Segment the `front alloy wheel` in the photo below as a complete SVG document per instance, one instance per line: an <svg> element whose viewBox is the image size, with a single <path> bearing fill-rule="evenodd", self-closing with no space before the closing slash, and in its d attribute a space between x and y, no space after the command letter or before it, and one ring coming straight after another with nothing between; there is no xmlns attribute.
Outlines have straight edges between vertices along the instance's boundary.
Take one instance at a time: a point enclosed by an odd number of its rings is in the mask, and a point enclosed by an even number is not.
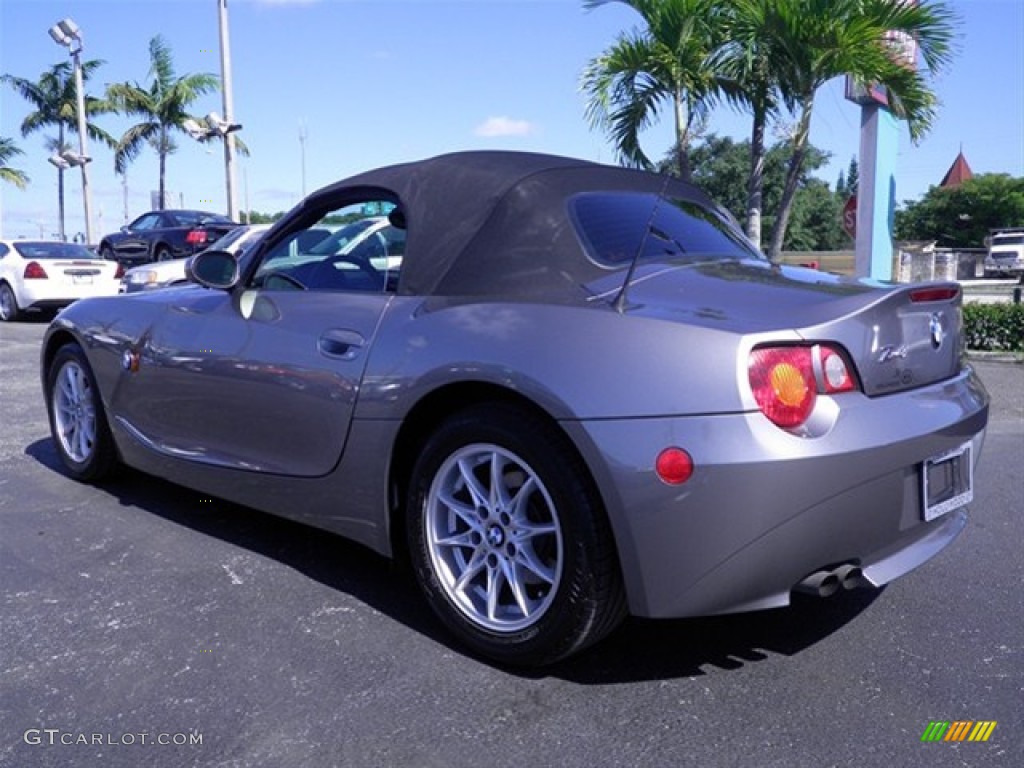
<svg viewBox="0 0 1024 768"><path fill-rule="evenodd" d="M75 478L81 480L97 480L108 473L116 461L116 452L106 420L97 386L85 355L77 344L67 344L58 350L48 371L47 384L51 433L62 461Z"/></svg>

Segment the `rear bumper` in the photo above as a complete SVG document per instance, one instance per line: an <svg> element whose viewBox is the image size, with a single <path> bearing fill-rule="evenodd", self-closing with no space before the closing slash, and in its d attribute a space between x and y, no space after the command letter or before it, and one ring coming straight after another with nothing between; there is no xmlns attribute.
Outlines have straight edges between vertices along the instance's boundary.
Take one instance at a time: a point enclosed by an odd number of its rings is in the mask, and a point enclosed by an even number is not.
<svg viewBox="0 0 1024 768"><path fill-rule="evenodd" d="M951 381L876 399L853 393L836 398L840 416L827 435L802 439L775 428L759 413L639 420L576 422L564 425L582 448L602 492L617 542L632 614L651 617L678 617L753 610L788 605L792 589L812 572L846 563L859 566L868 582L880 586L929 560L956 537L966 524L966 509L956 509L928 523L922 519L921 469L923 461L973 440L975 462L980 454L988 412L988 393L969 369ZM697 469L684 486L668 487L653 474L654 458L671 444L688 450Z"/></svg>
<svg viewBox="0 0 1024 768"><path fill-rule="evenodd" d="M71 285L52 279L45 280L24 280L17 293L18 306L24 309L36 309L57 308L66 306L80 299L98 296L108 296L117 295L119 288L119 281L111 279L107 280L98 280L86 285Z"/></svg>

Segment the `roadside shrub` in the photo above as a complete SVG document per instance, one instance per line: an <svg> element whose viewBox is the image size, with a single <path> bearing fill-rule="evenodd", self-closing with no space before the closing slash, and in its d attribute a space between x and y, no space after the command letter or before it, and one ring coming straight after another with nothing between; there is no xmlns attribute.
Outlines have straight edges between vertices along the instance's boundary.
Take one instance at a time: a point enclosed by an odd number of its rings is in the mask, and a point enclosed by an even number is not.
<svg viewBox="0 0 1024 768"><path fill-rule="evenodd" d="M993 304L969 303L963 306L964 331L968 349L983 351L1024 351L1024 304L1009 304L1005 303Z"/></svg>

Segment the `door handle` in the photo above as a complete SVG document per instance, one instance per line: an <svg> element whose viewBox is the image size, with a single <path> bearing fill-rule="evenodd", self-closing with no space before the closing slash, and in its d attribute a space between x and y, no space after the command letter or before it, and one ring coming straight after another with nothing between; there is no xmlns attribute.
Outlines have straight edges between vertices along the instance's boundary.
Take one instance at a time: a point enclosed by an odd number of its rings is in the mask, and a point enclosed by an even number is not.
<svg viewBox="0 0 1024 768"><path fill-rule="evenodd" d="M318 339L318 350L326 357L343 360L352 360L356 358L366 342L365 338L357 332L343 329L333 329L324 332Z"/></svg>

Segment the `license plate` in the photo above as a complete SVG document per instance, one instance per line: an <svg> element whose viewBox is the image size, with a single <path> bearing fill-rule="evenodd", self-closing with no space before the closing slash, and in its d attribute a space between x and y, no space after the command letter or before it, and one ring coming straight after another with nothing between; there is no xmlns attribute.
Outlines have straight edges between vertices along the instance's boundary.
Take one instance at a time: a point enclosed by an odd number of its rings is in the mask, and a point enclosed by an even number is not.
<svg viewBox="0 0 1024 768"><path fill-rule="evenodd" d="M93 280L91 275L73 275L72 278L73 284L78 285L88 284L92 284Z"/></svg>
<svg viewBox="0 0 1024 768"><path fill-rule="evenodd" d="M931 521L955 509L970 503L973 499L973 475L972 444L968 442L953 450L926 460L923 465L922 480L923 516L925 521Z"/></svg>

